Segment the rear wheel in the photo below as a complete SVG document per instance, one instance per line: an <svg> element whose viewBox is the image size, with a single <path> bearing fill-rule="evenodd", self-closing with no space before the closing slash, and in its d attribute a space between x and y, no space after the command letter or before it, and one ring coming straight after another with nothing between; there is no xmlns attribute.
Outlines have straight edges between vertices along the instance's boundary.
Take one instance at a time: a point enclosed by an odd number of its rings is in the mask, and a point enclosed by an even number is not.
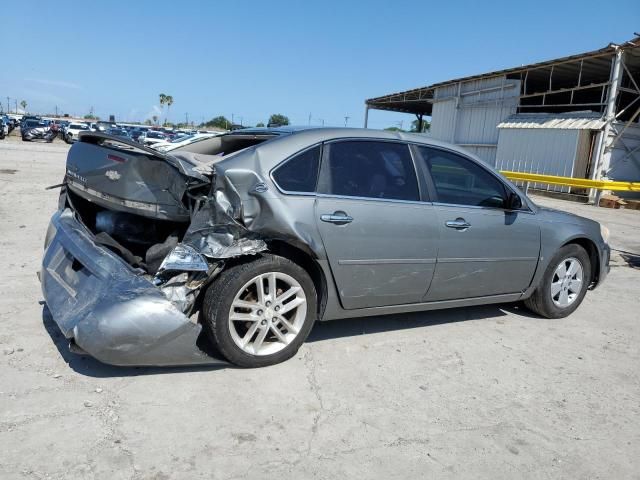
<svg viewBox="0 0 640 480"><path fill-rule="evenodd" d="M562 318L567 316L577 309L584 298L591 279L591 265L588 253L580 246L576 244L569 244L561 248L552 259L547 268L539 285L533 295L525 301L525 305L531 310L547 318Z"/></svg>
<svg viewBox="0 0 640 480"><path fill-rule="evenodd" d="M291 358L296 353L311 331L316 315L316 291L312 280L305 270L288 259L273 255L261 255L252 261L234 266L223 272L206 292L203 304L204 325L213 343L230 362L243 367L260 367L275 364Z"/></svg>

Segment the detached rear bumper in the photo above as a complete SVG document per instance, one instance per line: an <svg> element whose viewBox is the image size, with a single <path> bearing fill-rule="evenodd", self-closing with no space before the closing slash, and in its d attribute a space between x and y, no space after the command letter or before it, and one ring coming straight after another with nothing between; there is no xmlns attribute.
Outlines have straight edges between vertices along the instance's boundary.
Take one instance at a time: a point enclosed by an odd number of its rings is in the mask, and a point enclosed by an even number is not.
<svg viewBox="0 0 640 480"><path fill-rule="evenodd" d="M125 366L166 366L225 363L207 355L195 345L203 327L188 318L170 303L154 285L113 253L95 244L91 233L75 219L70 209L53 215L47 236L47 244L40 276L43 295L53 318L65 336L87 353L105 363Z"/></svg>

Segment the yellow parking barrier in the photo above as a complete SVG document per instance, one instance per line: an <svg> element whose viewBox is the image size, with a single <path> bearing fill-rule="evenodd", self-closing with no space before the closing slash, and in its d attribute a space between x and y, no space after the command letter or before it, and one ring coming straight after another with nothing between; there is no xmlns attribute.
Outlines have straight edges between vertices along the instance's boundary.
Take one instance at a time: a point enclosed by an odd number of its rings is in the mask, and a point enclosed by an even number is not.
<svg viewBox="0 0 640 480"><path fill-rule="evenodd" d="M514 180L528 182L524 185L526 190L529 182L583 188L593 188L599 190L624 191L640 192L640 182L630 182L603 180L595 180L567 177L520 172L508 171L500 171L500 173L509 179Z"/></svg>

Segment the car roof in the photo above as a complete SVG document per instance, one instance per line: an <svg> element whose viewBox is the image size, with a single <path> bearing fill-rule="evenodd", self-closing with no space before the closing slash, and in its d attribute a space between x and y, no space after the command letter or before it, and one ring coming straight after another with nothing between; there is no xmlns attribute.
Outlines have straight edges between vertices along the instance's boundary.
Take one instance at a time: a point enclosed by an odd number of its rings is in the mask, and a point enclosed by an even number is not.
<svg viewBox="0 0 640 480"><path fill-rule="evenodd" d="M467 156L473 156L470 152L456 145L434 139L427 134L372 129L345 127L324 127L302 126L284 126L286 127L266 128L251 128L236 130L224 135L259 134L270 134L285 137L291 135L293 138L300 139L304 138L309 144L335 139L357 138L367 139L398 140L414 143L421 143L427 145L436 146L459 152Z"/></svg>
<svg viewBox="0 0 640 480"><path fill-rule="evenodd" d="M260 162L265 169L270 169L284 159L313 145L328 141L339 140L379 140L400 141L445 149L473 159L490 168L484 161L464 148L449 143L436 140L425 134L370 129L338 127L293 127L265 128L254 128L238 130L224 134L223 136L249 135L264 136L272 135L274 137L245 150L230 155L226 158L217 157L216 164L220 167L224 168L228 165L246 164L248 169L253 162L245 160L252 155L251 151L263 152Z"/></svg>

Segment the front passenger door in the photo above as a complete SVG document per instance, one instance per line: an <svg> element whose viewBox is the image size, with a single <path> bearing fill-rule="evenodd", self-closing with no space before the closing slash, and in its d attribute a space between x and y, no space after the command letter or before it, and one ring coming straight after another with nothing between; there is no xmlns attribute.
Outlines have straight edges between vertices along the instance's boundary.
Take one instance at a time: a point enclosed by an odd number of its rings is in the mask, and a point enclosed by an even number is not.
<svg viewBox="0 0 640 480"><path fill-rule="evenodd" d="M498 177L477 162L452 152L432 147L416 147L422 167L433 192L439 235L437 263L433 281L425 300L432 301L459 299L515 293L523 291L529 286L537 265L540 248L540 230L531 211L525 210L512 211L504 208L510 189Z"/></svg>

